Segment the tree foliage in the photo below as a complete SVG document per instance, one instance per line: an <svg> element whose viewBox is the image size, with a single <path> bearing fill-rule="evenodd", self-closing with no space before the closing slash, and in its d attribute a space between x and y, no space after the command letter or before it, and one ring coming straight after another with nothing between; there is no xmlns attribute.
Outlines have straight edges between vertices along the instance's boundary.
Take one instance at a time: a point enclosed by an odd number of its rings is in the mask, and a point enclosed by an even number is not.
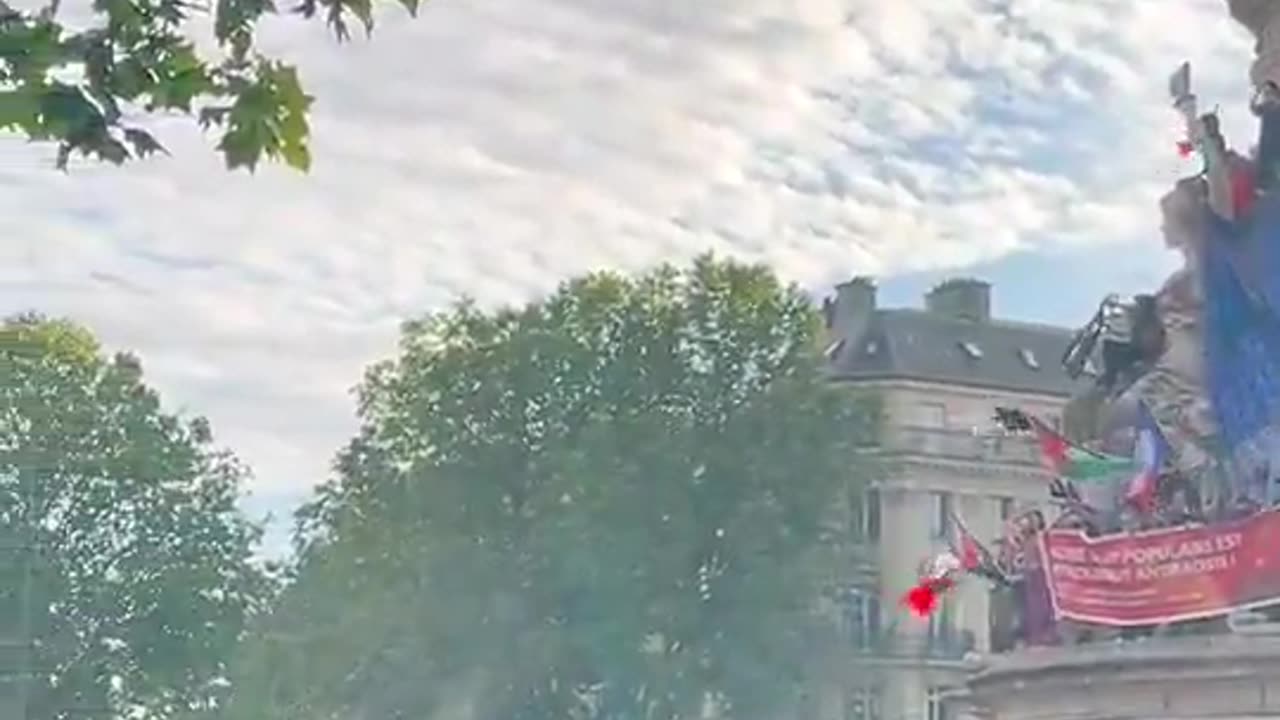
<svg viewBox="0 0 1280 720"><path fill-rule="evenodd" d="M203 127L222 130L218 147L228 168L254 168L264 156L305 171L310 167L308 112L312 100L302 89L295 68L256 51L253 33L263 17L277 12L273 0L214 0L211 7L189 0L93 0L92 9L96 22L87 29L73 30L59 18L60 0L53 0L37 12L23 12L0 0L0 131L15 131L33 140L58 143L58 167L65 169L72 152L118 164L164 150L158 139L129 117L176 112L194 116ZM348 37L351 18L372 30L373 0L302 0L292 11L309 18L322 13L340 40ZM203 57L190 35L194 18L211 13L217 57ZM413 13L420 0L399 0Z"/></svg>
<svg viewBox="0 0 1280 720"><path fill-rule="evenodd" d="M138 717L165 720L205 706L222 694L227 675L225 661L238 642L247 617L268 595L267 577L249 561L259 531L243 519L236 505L244 470L230 455L210 449L210 428L202 418L186 422L161 411L156 393L143 384L140 365L128 354L105 361L93 336L73 324L27 316L0 323L0 541L0 634L8 647L28 637L35 645L31 658L4 655L5 674L30 669L37 673L30 690L30 720L78 717ZM18 546L35 548L31 563L24 562Z"/></svg>
<svg viewBox="0 0 1280 720"><path fill-rule="evenodd" d="M703 257L685 272L667 268L633 279L600 273L567 284L542 303L489 315L468 304L406 326L398 359L372 367L360 391L361 433L340 456L337 475L300 514L298 574L258 641L246 646L232 718L441 718L466 708L482 719L696 718L713 698L738 718L763 718L799 700L831 629L815 608L818 584L832 570L823 530L830 506L871 471L860 452L875 427L875 406L823 381L816 346L818 324L808 299L764 270Z"/></svg>

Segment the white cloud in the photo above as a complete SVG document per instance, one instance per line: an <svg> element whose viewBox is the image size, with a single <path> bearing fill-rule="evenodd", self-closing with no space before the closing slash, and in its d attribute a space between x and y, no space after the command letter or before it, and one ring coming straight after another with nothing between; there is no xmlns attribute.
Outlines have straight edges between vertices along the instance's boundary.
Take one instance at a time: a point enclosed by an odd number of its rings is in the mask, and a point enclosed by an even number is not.
<svg viewBox="0 0 1280 720"><path fill-rule="evenodd" d="M1250 39L1231 25L1219 0L717 0L629 3L622 0L433 0L415 22L386 12L373 39L336 47L319 27L281 20L263 35L269 47L300 62L315 105L316 170L307 178L269 167L253 177L225 173L200 136L179 121L158 124L175 156L122 169L86 167L64 177L42 167L50 152L0 144L0 308L36 307L85 319L112 345L137 348L170 399L211 416L220 435L257 467L260 491L272 497L299 493L324 474L329 455L352 429L347 389L367 363L392 352L397 322L465 292L487 302L524 300L572 274L600 267L635 268L712 249L772 263L787 277L818 285L853 271L893 272L971 263L1027 247L1131 242L1156 226L1151 208L1163 184L1188 168L1172 152L1178 128L1164 95L1166 76L1183 56L1193 59L1206 101L1223 103L1232 136L1245 141L1253 126L1243 107Z"/></svg>

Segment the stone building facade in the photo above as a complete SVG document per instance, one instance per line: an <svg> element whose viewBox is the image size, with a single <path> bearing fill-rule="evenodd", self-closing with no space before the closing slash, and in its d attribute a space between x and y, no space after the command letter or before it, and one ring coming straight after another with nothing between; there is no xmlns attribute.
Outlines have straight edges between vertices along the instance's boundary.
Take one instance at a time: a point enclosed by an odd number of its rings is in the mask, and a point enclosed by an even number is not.
<svg viewBox="0 0 1280 720"><path fill-rule="evenodd" d="M888 473L850 504L852 533L865 550L862 563L852 568L838 606L851 652L839 695L823 702L822 720L947 720L956 716L945 699L964 686L971 668L965 658L991 651L991 611L984 583L969 582L952 595L931 622L919 621L897 607L899 596L917 580L917 563L946 546L954 513L980 538L998 537L1005 517L1046 499L1047 478L1040 468L1037 451L1027 439L993 436L993 413L997 406L1016 406L1054 421L1077 385L1061 370L1060 359L1072 336L1068 329L1004 321L991 317L990 285L965 278L942 283L926 296L923 309L879 308L873 282L859 278L840 285L824 307L830 339L828 355L832 380L876 392L886 408L882 445Z"/></svg>

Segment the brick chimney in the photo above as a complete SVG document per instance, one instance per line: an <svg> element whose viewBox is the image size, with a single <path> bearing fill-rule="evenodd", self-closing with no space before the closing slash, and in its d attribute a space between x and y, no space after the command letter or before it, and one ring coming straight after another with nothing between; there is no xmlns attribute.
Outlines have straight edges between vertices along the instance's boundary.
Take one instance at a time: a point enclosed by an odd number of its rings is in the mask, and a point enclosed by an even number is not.
<svg viewBox="0 0 1280 720"><path fill-rule="evenodd" d="M929 312L950 317L977 322L986 322L991 319L990 306L990 285L980 280L968 278L954 278L942 282L927 294L925 298L926 307Z"/></svg>
<svg viewBox="0 0 1280 720"><path fill-rule="evenodd" d="M856 340L865 331L867 324L877 308L877 289L873 278L859 276L836 286L835 298L828 297L823 303L823 312L827 328L834 338L844 340Z"/></svg>

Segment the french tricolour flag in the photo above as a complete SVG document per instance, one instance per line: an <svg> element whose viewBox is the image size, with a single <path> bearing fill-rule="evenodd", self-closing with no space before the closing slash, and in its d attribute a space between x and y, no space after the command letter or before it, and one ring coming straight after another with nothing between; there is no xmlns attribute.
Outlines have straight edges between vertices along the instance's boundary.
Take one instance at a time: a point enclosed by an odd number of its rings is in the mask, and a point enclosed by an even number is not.
<svg viewBox="0 0 1280 720"><path fill-rule="evenodd" d="M1135 446L1135 462L1138 467L1126 490L1125 501L1144 512L1149 512L1154 509L1158 488L1160 473L1170 453L1168 444L1145 403L1140 405Z"/></svg>

